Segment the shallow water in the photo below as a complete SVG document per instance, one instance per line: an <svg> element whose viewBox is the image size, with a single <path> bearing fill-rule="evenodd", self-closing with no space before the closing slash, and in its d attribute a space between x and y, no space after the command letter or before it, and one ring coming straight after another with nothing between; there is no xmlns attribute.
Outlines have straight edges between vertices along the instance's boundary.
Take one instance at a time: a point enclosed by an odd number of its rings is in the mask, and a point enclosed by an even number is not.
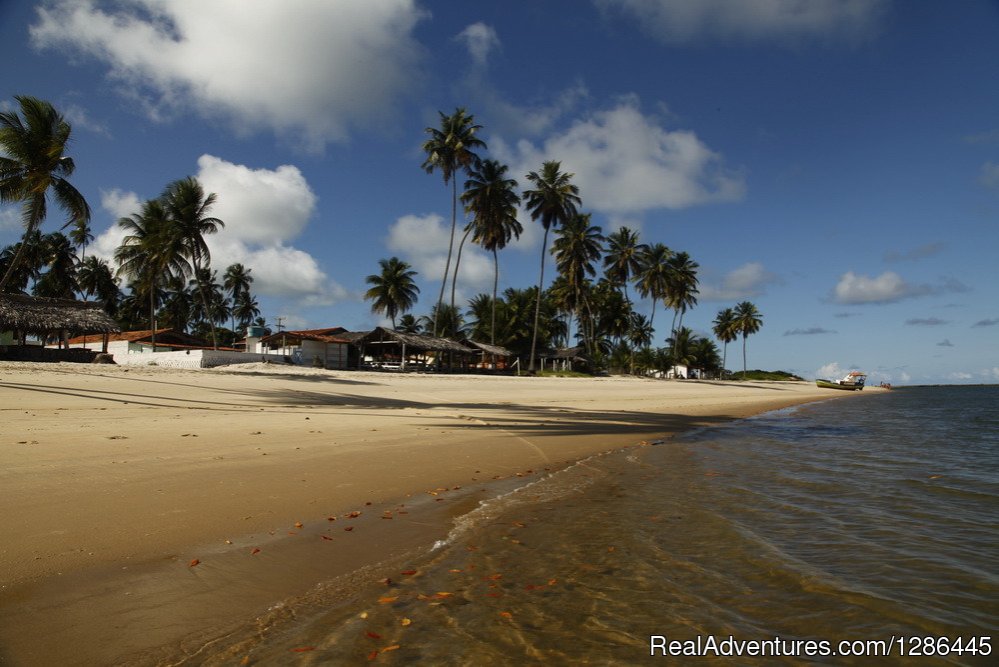
<svg viewBox="0 0 999 667"><path fill-rule="evenodd" d="M825 402L703 430L653 446L637 447L591 458L484 503L458 519L449 537L430 549L318 587L314 595L279 606L254 625L201 651L190 663L299 664L631 664L663 660L649 657L651 635L685 642L703 638L750 640L881 640L894 651L890 657L812 656L817 664L995 664L999 640L999 500L999 387L904 388L882 395ZM944 652L938 637L965 640L990 635L975 651L902 659L900 651ZM798 664L802 658L770 655L765 662ZM732 659L715 655L697 662L732 664Z"/></svg>

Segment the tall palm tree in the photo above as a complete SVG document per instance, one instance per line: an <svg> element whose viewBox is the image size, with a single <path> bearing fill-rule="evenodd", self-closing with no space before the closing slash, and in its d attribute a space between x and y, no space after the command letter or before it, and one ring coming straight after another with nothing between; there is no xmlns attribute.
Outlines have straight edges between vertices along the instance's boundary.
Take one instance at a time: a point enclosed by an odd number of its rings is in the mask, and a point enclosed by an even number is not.
<svg viewBox="0 0 999 667"><path fill-rule="evenodd" d="M40 278L47 259L47 250L45 240L40 231L36 229L29 234L25 234L20 242L7 247L0 254L0 269L9 274L8 290L26 292L29 283L35 284Z"/></svg>
<svg viewBox="0 0 999 667"><path fill-rule="evenodd" d="M562 225L577 213L577 209L581 202L578 187L571 182L573 174L561 171L560 161L545 161L542 166L541 173L531 171L526 177L535 187L523 192L523 199L533 220L540 220L545 230L543 241L540 272L528 372L535 372L535 358L544 279L544 270L549 231Z"/></svg>
<svg viewBox="0 0 999 667"><path fill-rule="evenodd" d="M736 316L735 311L731 308L726 308L718 312L713 324L713 332L718 339L723 343L723 350L722 367L723 377L727 361L727 343L737 340L739 333L736 322Z"/></svg>
<svg viewBox="0 0 999 667"><path fill-rule="evenodd" d="M452 220L449 247L436 312L440 309L450 269L457 215L457 203L458 199L456 174L461 170L467 171L478 163L479 158L475 151L486 148L486 144L475 136L482 126L474 124L474 117L463 108L456 108L455 112L449 116L439 111L440 128L426 127L425 132L431 136L422 144L422 150L428 155L422 165L427 174L439 169L443 178L445 186L450 182L452 186ZM433 335L437 334L436 320L432 325Z"/></svg>
<svg viewBox="0 0 999 667"><path fill-rule="evenodd" d="M490 344L495 345L496 317L496 306L498 287L498 250L503 249L514 238L519 238L524 229L516 216L520 198L515 192L517 181L505 177L508 167L494 160L486 160L479 166L470 170L461 199L471 216L472 241L493 254L494 262L494 282L491 313Z"/></svg>
<svg viewBox="0 0 999 667"><path fill-rule="evenodd" d="M68 237L60 232L54 232L43 236L44 259L47 270L36 283L33 290L34 295L52 298L72 299L79 290L76 273L76 265L78 260L72 243Z"/></svg>
<svg viewBox="0 0 999 667"><path fill-rule="evenodd" d="M735 310L735 314L737 331L741 334L743 341L743 355L744 361L743 378L744 380L747 371L746 356L746 340L749 335L757 333L762 326L762 315L754 304L748 301L743 301L736 305Z"/></svg>
<svg viewBox="0 0 999 667"><path fill-rule="evenodd" d="M180 238L185 258L190 262L204 309L208 312L214 312L218 309L210 307L201 278L201 269L210 267L210 254L204 236L216 233L226 225L222 220L208 215L208 211L215 203L217 198L214 192L206 194L200 183L194 177L188 177L169 184L162 196L165 209L171 221L174 232ZM209 318L214 349L218 349L218 343L215 321Z"/></svg>
<svg viewBox="0 0 999 667"><path fill-rule="evenodd" d="M627 288L628 283L640 273L642 266L642 255L648 251L648 245L639 243L639 234L627 227L622 227L607 236L607 253L603 260L605 276L623 289L625 300L630 304Z"/></svg>
<svg viewBox="0 0 999 667"><path fill-rule="evenodd" d="M564 222L552 246L552 250L559 273L564 277L577 305L579 321L583 319L584 311L591 330L583 338L590 342L594 336L592 308L590 302L590 284L588 279L596 276L595 263L601 258L604 238L599 227L591 225L591 214L576 214Z"/></svg>
<svg viewBox="0 0 999 667"><path fill-rule="evenodd" d="M422 333L422 327L418 319L412 313L408 313L401 316L399 321L397 330L403 333L416 334Z"/></svg>
<svg viewBox="0 0 999 667"><path fill-rule="evenodd" d="M143 294L148 298L149 310L149 325L152 332L152 343L155 350L155 314L158 291L170 276L185 277L191 274L192 266L189 260L185 240L179 235L161 199L153 199L144 203L141 212L119 219L118 224L127 234L115 252L115 259L119 266L118 273L130 279L135 294Z"/></svg>
<svg viewBox="0 0 999 667"><path fill-rule="evenodd" d="M233 317L238 321L240 329L245 332L251 321L252 321L261 314L258 302L248 290L240 293L239 298L234 302L232 310Z"/></svg>
<svg viewBox="0 0 999 667"><path fill-rule="evenodd" d="M379 260L380 273L367 276L365 282L371 286L364 295L365 300L373 301L371 308L372 312L386 314L390 319L394 330L396 326L396 316L411 309L417 301L419 289L414 280L417 272L411 269L410 265L396 257Z"/></svg>
<svg viewBox="0 0 999 667"><path fill-rule="evenodd" d="M636 286L642 298L652 298L652 310L648 324L653 325L657 302L666 298L669 284L669 261L674 253L667 246L661 243L655 243L648 246L645 252L641 253L640 258L641 265L638 273Z"/></svg>
<svg viewBox="0 0 999 667"><path fill-rule="evenodd" d="M0 190L0 203L22 202L22 220L26 239L39 228L47 213L47 197L51 194L56 202L68 215L68 224L84 225L90 220L91 211L82 194L66 180L75 170L74 160L65 154L72 127L49 103L30 96L15 96L20 108L20 115L15 111L0 112ZM10 261L0 281L0 292L4 292L20 261L27 246L23 245Z"/></svg>
<svg viewBox="0 0 999 667"><path fill-rule="evenodd" d="M116 307L120 295L120 291L107 260L91 255L83 260L78 270L78 279L79 287L88 298L95 296L104 306L105 312L112 314Z"/></svg>
<svg viewBox="0 0 999 667"><path fill-rule="evenodd" d="M678 329L683 327L682 320L686 311L697 303L698 281L696 273L699 265L691 259L687 252L679 252L672 255L668 263L668 269L666 303L674 311L673 324L671 328L671 333L675 334ZM674 376L677 370L674 365Z"/></svg>
<svg viewBox="0 0 999 667"><path fill-rule="evenodd" d="M227 267L223 276L223 287L230 295L232 301L233 327L235 331L235 315L237 304L245 294L249 295L249 290L253 281L252 270L245 267L240 263L234 263ZM240 322L248 322L254 316L250 316Z"/></svg>

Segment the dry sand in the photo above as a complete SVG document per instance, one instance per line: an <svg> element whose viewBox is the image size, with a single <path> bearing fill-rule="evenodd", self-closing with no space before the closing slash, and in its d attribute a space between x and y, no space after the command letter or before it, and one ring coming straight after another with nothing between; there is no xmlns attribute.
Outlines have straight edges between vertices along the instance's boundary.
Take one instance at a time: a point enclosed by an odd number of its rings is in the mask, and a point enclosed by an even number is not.
<svg viewBox="0 0 999 667"><path fill-rule="evenodd" d="M154 664L178 653L189 653L234 622L247 620L287 596L299 595L319 581L423 547L447 532L450 519L496 491L494 480L536 476L592 454L763 411L821 399L858 395L818 389L811 383L722 383L620 378L579 379L412 375L328 371L257 365L195 371L132 367L0 363L0 536L0 663L17 664L98 664L130 660Z"/></svg>

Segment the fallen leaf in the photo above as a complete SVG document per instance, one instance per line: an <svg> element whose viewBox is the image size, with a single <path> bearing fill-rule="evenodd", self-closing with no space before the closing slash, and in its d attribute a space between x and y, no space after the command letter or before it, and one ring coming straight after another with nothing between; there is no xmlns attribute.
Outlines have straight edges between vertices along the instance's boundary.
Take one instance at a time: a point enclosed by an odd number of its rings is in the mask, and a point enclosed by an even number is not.
<svg viewBox="0 0 999 667"><path fill-rule="evenodd" d="M256 547L251 550L251 555L254 555L260 552L261 550L260 548L256 548Z"/></svg>
<svg viewBox="0 0 999 667"><path fill-rule="evenodd" d="M317 648L313 646L306 646L304 647L300 647L291 649L292 652L300 653L312 651Z"/></svg>
<svg viewBox="0 0 999 667"><path fill-rule="evenodd" d="M194 567L200 564L200 560L196 558L190 561L189 566L190 567Z"/></svg>
<svg viewBox="0 0 999 667"><path fill-rule="evenodd" d="M353 511L346 515L349 518L356 518L360 516L362 512L358 511Z"/></svg>
<svg viewBox="0 0 999 667"><path fill-rule="evenodd" d="M333 539L332 537L325 535L321 535L321 538L324 540L332 541Z"/></svg>
<svg viewBox="0 0 999 667"><path fill-rule="evenodd" d="M381 649L381 652L387 652L397 650L400 648L400 644L395 644Z"/></svg>
<svg viewBox="0 0 999 667"><path fill-rule="evenodd" d="M503 612L499 612L499 615L503 617L508 619L512 619L512 615L510 612L504 611Z"/></svg>
<svg viewBox="0 0 999 667"><path fill-rule="evenodd" d="M239 664L244 666L249 665L250 661L250 659L249 655L245 655L240 662L241 663Z"/></svg>
<svg viewBox="0 0 999 667"><path fill-rule="evenodd" d="M406 570L401 572L401 574L408 576L415 575L417 572L417 570Z"/></svg>
<svg viewBox="0 0 999 667"><path fill-rule="evenodd" d="M453 596L453 593L449 592L437 592L434 597L441 599L447 598Z"/></svg>
<svg viewBox="0 0 999 667"><path fill-rule="evenodd" d="M373 661L377 656L379 652L378 650L373 650L372 652L368 654L367 658L369 661Z"/></svg>
<svg viewBox="0 0 999 667"><path fill-rule="evenodd" d="M330 516L326 519L331 522L332 522L337 520L338 519L334 516Z"/></svg>
<svg viewBox="0 0 999 667"><path fill-rule="evenodd" d="M394 602L398 600L398 596L387 596L385 597L381 597L378 599L378 603L383 604L388 604Z"/></svg>
<svg viewBox="0 0 999 667"><path fill-rule="evenodd" d="M294 525L295 528L299 528L300 529L304 527L302 523L303 522L296 522Z"/></svg>
<svg viewBox="0 0 999 667"><path fill-rule="evenodd" d="M348 526L350 527L345 527L344 530L348 532L353 530L353 526Z"/></svg>
<svg viewBox="0 0 999 667"><path fill-rule="evenodd" d="M381 635L378 634L370 631L366 631L366 636L373 639L382 639Z"/></svg>

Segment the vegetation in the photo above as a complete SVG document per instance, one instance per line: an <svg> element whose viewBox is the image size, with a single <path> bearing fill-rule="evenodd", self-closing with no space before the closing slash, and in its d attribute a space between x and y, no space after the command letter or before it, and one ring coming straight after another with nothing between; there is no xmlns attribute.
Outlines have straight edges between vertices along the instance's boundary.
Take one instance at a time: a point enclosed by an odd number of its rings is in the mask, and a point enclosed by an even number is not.
<svg viewBox="0 0 999 667"><path fill-rule="evenodd" d="M746 371L740 374L740 379L759 381L803 381L803 378L791 373L784 371L764 371L759 369Z"/></svg>
<svg viewBox="0 0 999 667"><path fill-rule="evenodd" d="M378 271L367 276L364 298L399 331L459 339L466 337L504 347L525 361L530 372L537 371L539 357L551 358L557 349L574 348L567 356L584 359L588 371L679 377L683 366L691 377L726 377L727 344L743 338L743 379L763 377L747 370L747 338L762 329L763 315L747 300L717 312L709 335L685 326L685 313L698 306L698 264L689 254L660 242L643 243L638 232L623 226L607 235L584 209L580 191L558 160L550 160L525 176L527 188L520 192L506 165L479 155L487 147L477 136L481 128L464 108L440 115L440 127L426 129L424 170L439 173L452 191L452 225L447 260L438 298L425 315L411 314L419 295L415 270L398 256L379 260ZM266 324L251 290L254 280L251 268L236 263L219 272L213 268L206 238L224 229L224 222L210 215L217 198L190 176L170 183L159 197L143 202L139 209L117 223L126 234L111 263L85 252L92 239L89 207L65 179L73 173L73 160L64 154L70 126L47 102L19 96L20 112L0 113L0 193L5 201L22 203L25 232L20 242L0 250L0 271L7 289L43 296L98 299L125 329L168 327L212 338L216 345L234 342L237 330ZM524 221L518 220L518 204L544 229L538 285L499 291L500 251L524 232ZM464 307L454 303L462 247L467 239L492 255L494 268L493 292L476 294ZM46 197L53 197L68 214L68 232L41 233ZM654 323L659 306L672 310L670 331L656 342ZM452 268L458 200L469 219ZM650 315L635 312L634 293L652 301ZM557 275L546 285L545 276L548 254L553 257ZM448 276L452 279L452 302L443 302ZM463 191L458 193L458 177L464 173ZM777 379L795 379L789 374L777 374Z"/></svg>

